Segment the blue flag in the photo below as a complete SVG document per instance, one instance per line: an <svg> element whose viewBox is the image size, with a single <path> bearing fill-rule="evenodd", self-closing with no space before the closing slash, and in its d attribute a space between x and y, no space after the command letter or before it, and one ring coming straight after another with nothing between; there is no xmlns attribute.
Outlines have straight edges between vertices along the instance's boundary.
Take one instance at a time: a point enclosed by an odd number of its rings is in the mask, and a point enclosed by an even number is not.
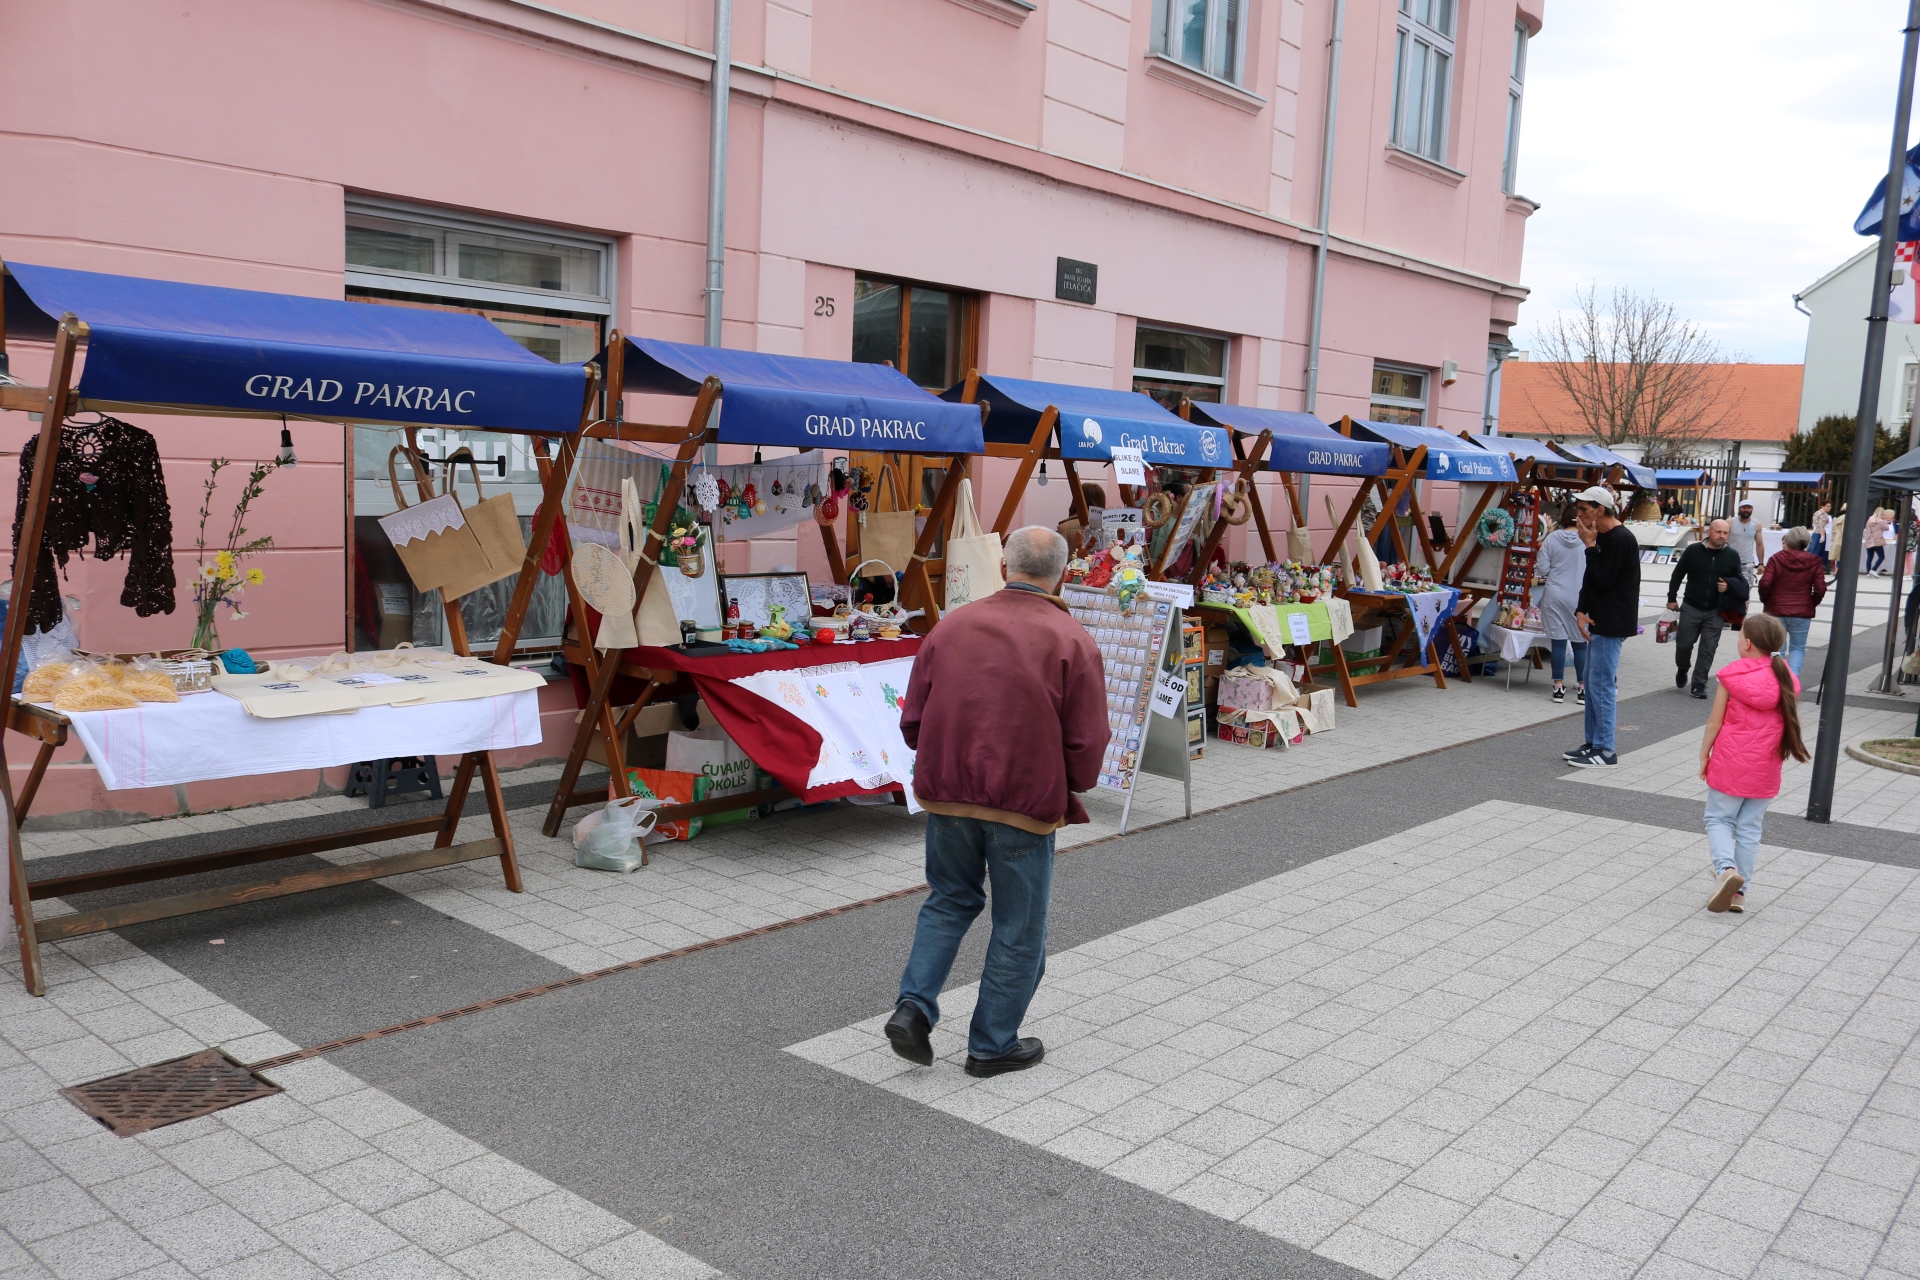
<svg viewBox="0 0 1920 1280"><path fill-rule="evenodd" d="M1908 151L1903 172L1897 239L1901 241L1920 240L1920 220L1915 216L1916 203L1920 201L1920 144ZM1886 183L1883 177L1876 185L1870 198L1853 226L1857 234L1877 237L1881 232L1881 221Z"/></svg>

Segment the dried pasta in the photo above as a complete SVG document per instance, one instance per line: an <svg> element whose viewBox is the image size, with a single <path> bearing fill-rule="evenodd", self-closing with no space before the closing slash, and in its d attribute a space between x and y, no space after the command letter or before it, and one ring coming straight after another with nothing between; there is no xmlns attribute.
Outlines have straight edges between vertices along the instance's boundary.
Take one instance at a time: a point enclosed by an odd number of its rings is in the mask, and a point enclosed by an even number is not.
<svg viewBox="0 0 1920 1280"><path fill-rule="evenodd" d="M20 696L23 701L44 703L50 699L56 686L74 673L75 664L63 661L53 661L42 664L27 675Z"/></svg>
<svg viewBox="0 0 1920 1280"><path fill-rule="evenodd" d="M130 668L118 680L119 687L142 702L176 702L181 701L171 677L162 671Z"/></svg>
<svg viewBox="0 0 1920 1280"><path fill-rule="evenodd" d="M133 708L139 706L139 698L119 687L109 674L97 667L82 670L62 681L53 691L53 707L65 713Z"/></svg>

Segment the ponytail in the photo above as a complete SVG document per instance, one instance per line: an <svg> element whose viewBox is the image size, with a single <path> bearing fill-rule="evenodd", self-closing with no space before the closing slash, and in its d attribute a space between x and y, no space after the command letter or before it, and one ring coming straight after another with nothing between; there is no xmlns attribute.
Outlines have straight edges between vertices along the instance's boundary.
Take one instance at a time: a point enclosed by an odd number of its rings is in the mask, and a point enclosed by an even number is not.
<svg viewBox="0 0 1920 1280"><path fill-rule="evenodd" d="M1779 707L1783 723L1779 751L1780 758L1804 762L1810 758L1804 743L1798 713L1794 677L1782 654L1787 645L1788 639L1784 626L1771 615L1761 613L1748 616L1741 628L1742 638L1770 655L1771 669L1780 689Z"/></svg>

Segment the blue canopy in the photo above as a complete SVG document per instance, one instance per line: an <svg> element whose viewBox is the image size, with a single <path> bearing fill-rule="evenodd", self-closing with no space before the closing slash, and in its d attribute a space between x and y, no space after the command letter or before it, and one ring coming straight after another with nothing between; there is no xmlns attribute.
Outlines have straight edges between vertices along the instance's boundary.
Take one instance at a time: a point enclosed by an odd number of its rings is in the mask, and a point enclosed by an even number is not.
<svg viewBox="0 0 1920 1280"><path fill-rule="evenodd" d="M976 399L993 406L988 419L989 437L1000 443L1027 443L1048 406L1057 408L1061 457L1074 460L1108 461L1113 447L1137 448L1149 464L1214 468L1229 467L1233 461L1228 433L1218 426L1190 423L1171 414L1150 397L1139 393L984 375L977 379ZM942 393L945 399L958 400L965 390L962 383Z"/></svg>
<svg viewBox="0 0 1920 1280"><path fill-rule="evenodd" d="M1310 414L1233 405L1194 402L1191 410L1194 420L1223 426L1248 434L1272 431L1269 470L1318 474L1371 476L1384 474L1390 459L1388 446L1377 442L1348 439Z"/></svg>
<svg viewBox="0 0 1920 1280"><path fill-rule="evenodd" d="M1577 444L1556 443L1555 447L1572 458L1606 467L1621 466L1627 480L1636 487L1643 489L1655 489L1659 487L1654 469L1634 462L1596 443L1589 442Z"/></svg>
<svg viewBox="0 0 1920 1280"><path fill-rule="evenodd" d="M1518 476L1512 460L1506 453L1486 449L1437 428L1351 419L1356 438L1376 440L1398 446L1409 452L1422 446L1427 448L1424 476L1428 479L1466 483L1517 482Z"/></svg>
<svg viewBox="0 0 1920 1280"><path fill-rule="evenodd" d="M1816 472L1747 471L1739 476L1738 483L1743 485L1752 482L1780 484L1818 485L1824 478L1824 473Z"/></svg>
<svg viewBox="0 0 1920 1280"><path fill-rule="evenodd" d="M722 442L807 448L819 447L942 454L976 454L984 451L981 412L976 406L951 405L925 391L898 370L882 364L817 359L684 344L629 337L625 371L625 389L676 395L696 395L707 376L719 378L723 389L718 431Z"/></svg>
<svg viewBox="0 0 1920 1280"><path fill-rule="evenodd" d="M1709 487L1711 483L1710 474L1698 469L1657 469L1655 474L1658 488L1688 488Z"/></svg>
<svg viewBox="0 0 1920 1280"><path fill-rule="evenodd" d="M545 433L571 433L579 428L587 383L585 365L556 365L527 350L479 315L341 301L8 263L6 326L12 336L52 339L58 317L70 312L90 327L76 408L227 413Z"/></svg>

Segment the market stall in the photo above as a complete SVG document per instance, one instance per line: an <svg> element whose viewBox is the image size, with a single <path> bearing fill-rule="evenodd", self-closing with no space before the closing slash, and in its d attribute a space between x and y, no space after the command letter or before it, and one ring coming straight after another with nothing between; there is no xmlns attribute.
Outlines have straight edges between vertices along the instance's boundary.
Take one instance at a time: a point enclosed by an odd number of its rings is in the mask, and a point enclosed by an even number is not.
<svg viewBox="0 0 1920 1280"><path fill-rule="evenodd" d="M813 596L803 579L790 609L765 634L718 644L682 638L683 597L673 590L650 598L649 587L720 572L705 562L703 533L692 533L699 572L690 572L672 546L697 459L709 443L831 451L859 449L949 457L953 462L918 532L912 510L890 513L905 521L912 552L876 575L898 585L898 611L937 621L942 600L926 569L934 543L947 534L971 456L986 452L979 408L936 399L891 367L685 345L616 335L601 357L608 371L610 418L600 435L672 451L649 515L626 510L627 543L615 569L601 571L600 598L620 601L615 614L604 611L585 648L590 691L543 829L557 835L568 808L634 794L620 745L645 708L684 680L699 693L742 748L757 743L756 765L786 785L741 796L661 809L661 821L777 802L795 795L811 802L873 788L836 782L814 785L814 771L843 739L802 722L809 713L803 706L781 707L779 697L744 703L722 686L780 670L804 670L875 661L878 655L909 658L917 643L896 625L897 639L818 645L799 606ZM661 427L624 422L621 405L628 391L694 398L686 425ZM874 565L845 565L825 503L851 498L837 478L818 499L821 530L838 585ZM580 773L597 738L609 769L609 788L576 789ZM692 504L716 518L726 504L712 475L703 476ZM617 678L639 681L632 703L616 717L610 697ZM574 620L580 635L589 635L583 611ZM898 778L876 789L905 792Z"/></svg>
<svg viewBox="0 0 1920 1280"><path fill-rule="evenodd" d="M1554 442L1552 446L1571 461L1592 463L1604 469L1603 481L1616 486L1629 486L1650 493L1656 491L1659 485L1655 469L1629 459L1597 443L1589 442L1576 443Z"/></svg>
<svg viewBox="0 0 1920 1280"><path fill-rule="evenodd" d="M1145 394L979 374L943 393L943 399L989 405L985 430L988 441L1013 446L1057 432L1057 443L1045 456L1062 461L1068 482L1072 517L1086 527L1091 516L1079 483L1079 465L1112 464L1117 483L1146 491L1139 504L1140 520L1153 545L1141 564L1149 580L1160 580L1186 547L1203 538L1212 474L1234 464L1228 432L1220 427L1188 422L1172 414ZM1028 463L1008 494L1006 516L1025 492Z"/></svg>
<svg viewBox="0 0 1920 1280"><path fill-rule="evenodd" d="M1366 478L1384 475L1391 460L1388 444L1345 437L1309 414L1234 405L1188 403L1184 408L1190 419L1225 427L1232 432L1237 468L1246 479L1246 494L1268 563L1261 583L1247 582L1253 598L1246 602L1279 611L1270 619L1238 604L1243 591L1208 591L1205 580L1224 527L1218 524L1195 564L1191 580L1202 593L1202 614L1237 625L1271 654L1288 656L1311 675L1332 677L1349 707L1358 705L1347 655L1342 646L1355 629L1348 602L1313 591L1282 590L1276 601L1263 578L1287 574L1290 579L1319 564L1306 531L1309 517L1298 476L1317 475ZM1263 501L1252 479L1264 454L1267 469L1278 473L1289 503L1293 530L1285 559L1276 554ZM1319 662L1312 656L1324 646L1331 661Z"/></svg>
<svg viewBox="0 0 1920 1280"><path fill-rule="evenodd" d="M8 706L8 726L42 743L18 804L2 757L0 779L8 807L9 888L28 991L45 993L38 944L244 902L495 857L508 889L522 887L493 750L539 742L539 717L528 675L506 667L538 575L539 551L496 565L480 538L482 514L432 490L422 475L417 506L395 536L447 571L492 582L520 572L492 664L470 658L454 576L439 577L454 653L382 659L390 671L363 671L349 659L341 670L211 675L212 663L97 664L69 678L127 680L121 691L61 705L59 662L45 662ZM27 472L0 672L0 687L12 689L32 620L38 637L50 627L40 603L54 581L49 546L64 556L73 528L68 482L144 488L154 524L142 535L167 562L129 560L128 593L144 615L174 609L170 521L159 520L158 456L148 432L112 418L75 424L83 412L259 418L309 422L461 427L570 438L587 419L598 377L591 368L553 364L523 349L478 315L370 305L101 274L7 263L1 341L51 343L51 369L46 386L0 385L0 409L39 415L41 428L21 460ZM82 739L109 789L248 775L272 769L344 765L381 755L454 754L461 759L443 811L437 815L193 857L32 881L28 878L18 830L47 761L70 732ZM430 833L434 848L38 919L31 903ZM474 774L487 794L492 836L454 843ZM530 547L542 547L557 515L556 490L547 487ZM169 684L128 699L129 671ZM109 436L115 447L137 446L138 458L97 452ZM121 465L152 470L115 476Z"/></svg>

